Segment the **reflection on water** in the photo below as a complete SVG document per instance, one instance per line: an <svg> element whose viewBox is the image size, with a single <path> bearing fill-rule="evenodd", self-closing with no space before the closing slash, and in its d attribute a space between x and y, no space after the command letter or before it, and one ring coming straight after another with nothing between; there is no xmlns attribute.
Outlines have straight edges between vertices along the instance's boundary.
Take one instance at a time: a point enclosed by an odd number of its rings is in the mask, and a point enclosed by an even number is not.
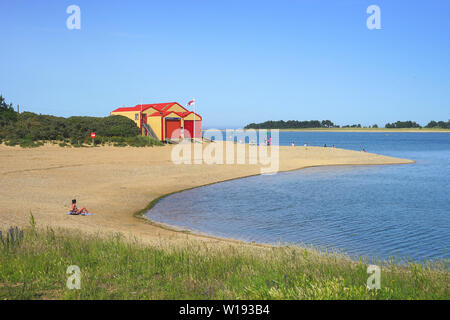
<svg viewBox="0 0 450 320"><path fill-rule="evenodd" d="M421 134L404 133L398 134L336 133L281 133L280 141L287 144L294 139L312 144L334 144L340 147L344 144L350 149L359 149L361 145L373 152L413 159L418 163L407 165L335 167L311 168L269 176L258 176L206 186L172 195L157 203L147 216L153 220L210 234L250 241L273 243L297 243L341 250L348 253L385 259L389 257L419 259L448 258L447 248L450 242L449 192L450 164L450 134Z"/></svg>

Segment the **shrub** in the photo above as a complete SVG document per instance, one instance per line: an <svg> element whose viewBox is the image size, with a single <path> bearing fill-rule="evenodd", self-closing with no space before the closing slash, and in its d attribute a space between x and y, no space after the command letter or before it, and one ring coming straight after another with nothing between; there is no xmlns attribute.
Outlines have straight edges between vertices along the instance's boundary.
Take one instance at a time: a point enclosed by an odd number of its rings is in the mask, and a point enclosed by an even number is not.
<svg viewBox="0 0 450 320"><path fill-rule="evenodd" d="M41 141L35 142L31 139L23 139L19 141L19 145L24 148L29 148L38 147L43 145L45 144Z"/></svg>
<svg viewBox="0 0 450 320"><path fill-rule="evenodd" d="M8 146L15 146L19 144L19 141L16 139L10 139L8 140L4 143Z"/></svg>
<svg viewBox="0 0 450 320"><path fill-rule="evenodd" d="M0 143L5 141L6 145L11 146L19 145L23 147L35 147L43 145L42 141L62 141L59 145L63 147L68 146L68 142L75 147L82 147L86 145L92 145L91 132L96 132L97 136L94 142L94 146L100 145L111 144L117 146L133 146L140 147L158 145L163 144L152 139L140 136L140 131L136 124L133 120L122 116L92 117L75 116L67 118L37 114L30 112L25 112L19 113L15 112L11 104L6 104L5 99L0 95Z"/></svg>

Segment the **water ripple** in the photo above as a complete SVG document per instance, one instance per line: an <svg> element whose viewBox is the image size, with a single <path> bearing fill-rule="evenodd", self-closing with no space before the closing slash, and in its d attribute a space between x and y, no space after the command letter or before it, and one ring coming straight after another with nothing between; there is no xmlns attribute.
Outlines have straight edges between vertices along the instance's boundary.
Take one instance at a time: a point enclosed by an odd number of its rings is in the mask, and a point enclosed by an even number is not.
<svg viewBox="0 0 450 320"><path fill-rule="evenodd" d="M390 257L415 259L448 258L448 248L450 244L449 191L448 179L450 175L450 142L447 134L392 134L388 136L378 134L322 133L281 133L281 141L299 141L322 145L333 139L335 145L357 150L363 145L367 150L393 156L415 159L417 163L413 165L397 166L324 167L312 168L270 176L256 176L193 189L169 196L158 203L146 216L154 220L219 236L236 238L241 240L274 243L300 243L330 249L344 250L348 253L386 259Z"/></svg>

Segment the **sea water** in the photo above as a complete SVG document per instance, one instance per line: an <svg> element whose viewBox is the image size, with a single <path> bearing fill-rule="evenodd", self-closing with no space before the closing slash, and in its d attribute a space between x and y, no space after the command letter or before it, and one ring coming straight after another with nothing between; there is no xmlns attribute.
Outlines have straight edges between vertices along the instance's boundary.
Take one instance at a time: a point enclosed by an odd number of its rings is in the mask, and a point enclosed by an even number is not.
<svg viewBox="0 0 450 320"><path fill-rule="evenodd" d="M415 164L368 166L339 166L310 168L268 176L255 176L197 188L172 195L159 201L146 215L152 220L212 235L256 242L300 244L326 250L340 251L353 256L361 256L376 259L423 260L449 258L448 250L450 243L450 133L422 133L280 132L280 145L290 145L294 141L296 145L333 146L354 150L364 149L369 152L415 160Z"/></svg>

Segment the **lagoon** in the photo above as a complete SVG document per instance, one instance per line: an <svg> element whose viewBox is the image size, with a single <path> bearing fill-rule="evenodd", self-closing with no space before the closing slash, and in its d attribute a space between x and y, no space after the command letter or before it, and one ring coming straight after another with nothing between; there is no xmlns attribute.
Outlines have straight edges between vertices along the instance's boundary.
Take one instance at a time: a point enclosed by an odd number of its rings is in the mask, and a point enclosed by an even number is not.
<svg viewBox="0 0 450 320"><path fill-rule="evenodd" d="M335 145L339 148L368 151L385 155L416 160L415 164L404 165L325 167L310 168L268 176L255 176L197 188L168 196L157 203L146 215L152 220L216 236L266 243L288 243L314 247L324 250L335 250L354 256L361 256L376 259L423 260L449 258L448 251L450 243L450 185L450 133L406 133L304 132L280 132L280 145L290 145L293 140L296 145Z"/></svg>

